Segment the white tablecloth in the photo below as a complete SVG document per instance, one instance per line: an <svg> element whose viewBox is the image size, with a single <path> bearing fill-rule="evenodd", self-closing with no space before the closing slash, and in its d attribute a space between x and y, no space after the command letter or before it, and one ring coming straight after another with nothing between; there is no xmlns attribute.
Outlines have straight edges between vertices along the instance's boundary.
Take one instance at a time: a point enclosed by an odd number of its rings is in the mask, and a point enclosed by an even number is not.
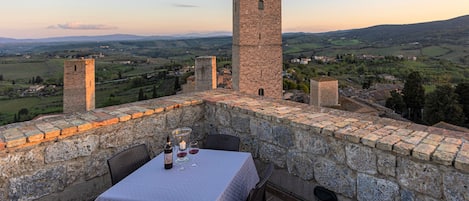
<svg viewBox="0 0 469 201"><path fill-rule="evenodd" d="M155 201L159 200L164 201L213 201L217 200L222 201L245 201L249 192L259 180L257 172L252 158L250 153L201 149L195 156L189 155L191 159L184 164L185 168L181 171L178 164L174 163L173 169L165 170L163 164L163 153L159 155L143 166L100 195L95 201ZM191 166L195 160L197 164L196 168Z"/></svg>

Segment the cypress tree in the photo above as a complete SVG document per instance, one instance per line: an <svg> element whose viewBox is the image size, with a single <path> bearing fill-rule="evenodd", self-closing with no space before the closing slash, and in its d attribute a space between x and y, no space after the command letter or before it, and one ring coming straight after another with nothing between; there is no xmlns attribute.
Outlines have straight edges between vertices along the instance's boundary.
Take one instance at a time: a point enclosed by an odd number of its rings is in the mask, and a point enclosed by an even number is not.
<svg viewBox="0 0 469 201"><path fill-rule="evenodd" d="M423 87L423 81L421 76L419 72L411 72L406 79L402 93L403 93L403 99L405 103L408 110L408 114L407 116L410 120L415 122L420 123L422 119L422 110L424 106L425 100L425 91Z"/></svg>
<svg viewBox="0 0 469 201"><path fill-rule="evenodd" d="M142 88L140 88L138 96L138 101L145 100L145 97L144 92Z"/></svg>
<svg viewBox="0 0 469 201"><path fill-rule="evenodd" d="M464 117L463 110L461 106L458 102L458 96L455 92L452 86L448 85L437 86L434 92L428 94L426 98L425 104L424 117L425 122L432 125L441 121L457 125L461 125L464 121Z"/></svg>

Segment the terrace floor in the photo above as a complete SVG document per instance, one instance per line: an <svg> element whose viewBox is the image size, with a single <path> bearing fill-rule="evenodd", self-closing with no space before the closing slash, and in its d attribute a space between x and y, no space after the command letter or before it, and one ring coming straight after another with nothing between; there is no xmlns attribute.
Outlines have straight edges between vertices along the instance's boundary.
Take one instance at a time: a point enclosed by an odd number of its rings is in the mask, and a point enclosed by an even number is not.
<svg viewBox="0 0 469 201"><path fill-rule="evenodd" d="M292 195L290 195L280 189L277 188L273 186L268 183L267 186L266 191L267 197L267 201L299 201L304 200L300 198Z"/></svg>

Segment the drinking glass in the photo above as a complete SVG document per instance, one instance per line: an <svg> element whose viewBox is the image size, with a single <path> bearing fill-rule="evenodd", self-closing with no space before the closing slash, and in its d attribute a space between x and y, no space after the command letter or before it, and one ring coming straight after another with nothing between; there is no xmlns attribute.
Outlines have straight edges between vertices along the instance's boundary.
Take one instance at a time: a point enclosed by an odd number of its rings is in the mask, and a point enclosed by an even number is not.
<svg viewBox="0 0 469 201"><path fill-rule="evenodd" d="M190 146L189 155L190 153L192 155L191 159L193 162L192 167L196 167L197 165L197 163L195 161L195 156L199 151L198 142L196 141L192 141L190 142Z"/></svg>
<svg viewBox="0 0 469 201"><path fill-rule="evenodd" d="M190 142L190 135L192 131L192 129L187 127L182 127L184 128L178 128L172 131L172 135L174 139L176 147L177 147L176 153L177 157L176 161L177 163L181 163L190 160L187 156L188 147L186 143Z"/></svg>
<svg viewBox="0 0 469 201"><path fill-rule="evenodd" d="M181 127L183 128L178 128L172 131L172 134L175 145L176 151L176 155L177 157L175 161L176 165L178 166L181 171L185 169L184 167L184 163L188 161L189 159L187 156L189 148L187 147L189 147L186 143L190 142L190 135L192 131L192 129L188 127Z"/></svg>

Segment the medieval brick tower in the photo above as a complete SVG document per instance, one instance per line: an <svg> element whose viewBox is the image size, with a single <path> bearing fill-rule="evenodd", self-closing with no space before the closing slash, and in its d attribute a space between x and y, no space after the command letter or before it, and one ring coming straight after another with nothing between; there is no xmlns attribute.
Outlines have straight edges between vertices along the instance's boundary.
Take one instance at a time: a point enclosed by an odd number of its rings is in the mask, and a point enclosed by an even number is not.
<svg viewBox="0 0 469 201"><path fill-rule="evenodd" d="M63 82L64 80L63 103L63 112L66 113L81 112L95 109L95 59L75 59L71 60L65 61L64 66L64 75Z"/></svg>
<svg viewBox="0 0 469 201"><path fill-rule="evenodd" d="M258 95L275 98L282 98L283 83L282 78L282 44L281 21L281 0L233 0L233 40L232 55L233 77L233 89L237 90L244 93Z"/></svg>
<svg viewBox="0 0 469 201"><path fill-rule="evenodd" d="M195 61L195 91L200 91L211 90L217 88L217 84L216 63L216 57L214 56L200 56L202 57L197 57Z"/></svg>

